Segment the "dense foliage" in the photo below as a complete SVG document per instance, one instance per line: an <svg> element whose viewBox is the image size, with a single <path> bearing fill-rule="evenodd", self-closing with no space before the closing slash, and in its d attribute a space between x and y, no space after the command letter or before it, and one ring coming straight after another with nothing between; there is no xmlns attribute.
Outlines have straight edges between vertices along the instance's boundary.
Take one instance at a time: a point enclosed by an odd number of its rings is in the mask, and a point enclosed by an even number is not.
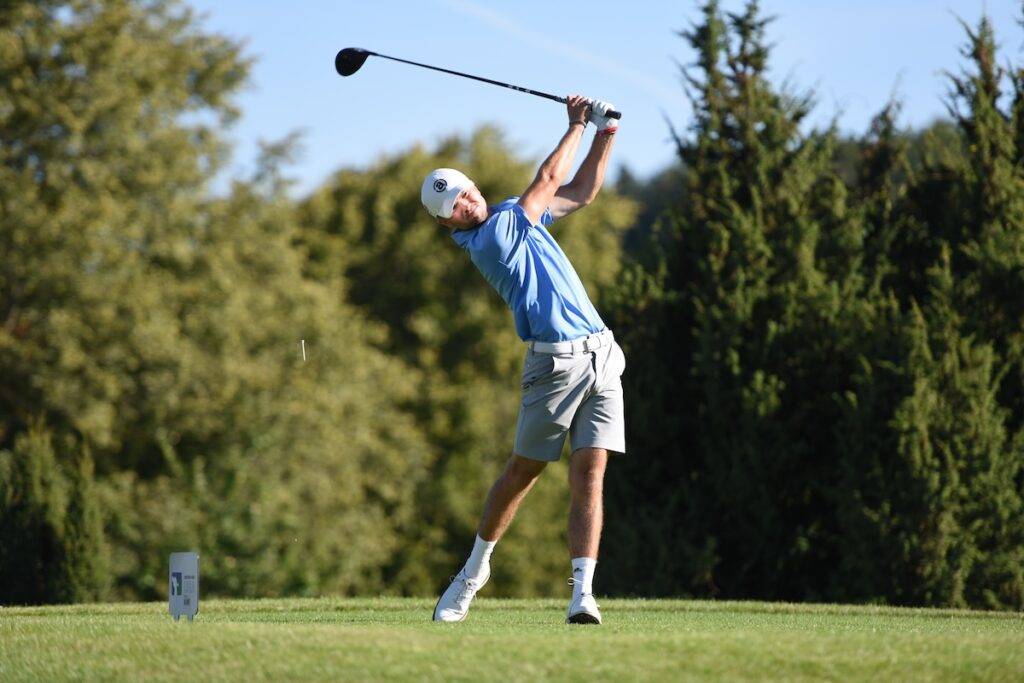
<svg viewBox="0 0 1024 683"><path fill-rule="evenodd" d="M421 208L418 189L425 172L440 165L464 169L492 202L522 191L535 168L490 127L338 172L307 198L292 200L283 171L295 141L268 143L255 172L218 197L210 185L228 157L225 135L250 64L234 39L208 32L183 5L169 0L6 2L0 17L0 603L26 603L162 597L168 552L195 547L202 555L204 592L225 595L434 594L469 549L485 492L511 451L523 351L506 308L450 237ZM994 61L994 32L986 19L967 29L964 71L950 76L949 119L919 132L900 130L898 102L886 104L862 139L842 138L835 129L806 131L813 96L780 90L768 80L767 22L755 1L731 15L709 1L684 37L698 60L685 74L695 113L676 139L680 162L648 182L624 174L591 206L552 228L625 349L629 456L614 459L608 473L607 527L597 584L600 592L1019 608L1024 606L1024 231L1024 70L1006 74ZM566 496L565 462L550 466L495 555L493 593L536 596L564 593Z"/></svg>
<svg viewBox="0 0 1024 683"><path fill-rule="evenodd" d="M1009 111L1000 110L1001 70L995 65L993 29L986 19L968 31L965 72L952 76L948 103L959 133L911 140L896 129L897 103L884 107L860 145L852 174L834 160L847 157L835 130L802 132L811 96L778 90L767 79L766 21L755 1L741 12L722 15L717 2L706 2L701 21L684 33L698 59L684 74L695 110L691 125L676 138L685 178L680 199L647 238L652 245L623 275L623 285L607 303L630 352L628 444L644 457L623 459L609 483L609 526L603 565L617 592L1017 608L1024 606L1024 403L1021 398L1024 313L1020 292L1024 284L1024 92L1019 71Z"/></svg>

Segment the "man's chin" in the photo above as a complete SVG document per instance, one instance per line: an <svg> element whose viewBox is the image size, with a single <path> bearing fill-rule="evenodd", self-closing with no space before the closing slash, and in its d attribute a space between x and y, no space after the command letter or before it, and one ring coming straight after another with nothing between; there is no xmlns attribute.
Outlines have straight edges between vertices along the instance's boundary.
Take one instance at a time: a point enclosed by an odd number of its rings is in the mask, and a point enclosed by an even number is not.
<svg viewBox="0 0 1024 683"><path fill-rule="evenodd" d="M479 227L486 221L486 217L483 219L477 220L476 222L468 223L464 225L460 225L452 226L451 228L453 232L457 231L461 231L475 229Z"/></svg>

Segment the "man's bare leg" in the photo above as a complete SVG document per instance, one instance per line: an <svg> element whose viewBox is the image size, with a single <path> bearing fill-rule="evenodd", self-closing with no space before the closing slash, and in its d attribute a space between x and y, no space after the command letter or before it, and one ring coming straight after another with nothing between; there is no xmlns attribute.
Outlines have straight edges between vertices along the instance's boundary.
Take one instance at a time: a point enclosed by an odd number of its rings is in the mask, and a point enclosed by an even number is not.
<svg viewBox="0 0 1024 683"><path fill-rule="evenodd" d="M497 542L511 524L519 505L536 481L547 463L512 454L506 465L505 469L492 486L486 500L479 528L472 551L464 567L466 577L483 582L490 572L489 563L491 554Z"/></svg>
<svg viewBox="0 0 1024 683"><path fill-rule="evenodd" d="M547 463L512 454L503 472L494 483L488 495L473 550L465 565L439 599L435 606L433 620L438 621L460 621L465 618L470 604L476 593L487 581L490 575L489 557L498 539L504 534L514 517L518 507Z"/></svg>
<svg viewBox="0 0 1024 683"><path fill-rule="evenodd" d="M574 623L600 623L600 614L592 595L592 583L597 559L603 520L603 482L607 459L607 449L587 447L578 449L572 453L569 466L569 481L571 497L569 520L569 542L573 573L573 592L567 620Z"/></svg>
<svg viewBox="0 0 1024 683"><path fill-rule="evenodd" d="M580 448L572 453L569 468L569 481L571 497L569 520L569 542L571 558L597 558L603 520L603 481L607 460L607 450L600 448Z"/></svg>
<svg viewBox="0 0 1024 683"><path fill-rule="evenodd" d="M494 483L488 495L477 535L488 542L496 542L504 534L514 517L519 505L534 484L547 463L516 455L511 455L503 472Z"/></svg>

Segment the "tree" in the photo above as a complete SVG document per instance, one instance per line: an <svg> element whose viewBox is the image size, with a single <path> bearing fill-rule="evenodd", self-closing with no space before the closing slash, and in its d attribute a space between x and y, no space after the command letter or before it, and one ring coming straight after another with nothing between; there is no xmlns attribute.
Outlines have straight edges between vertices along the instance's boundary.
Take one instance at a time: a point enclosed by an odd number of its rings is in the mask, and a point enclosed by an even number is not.
<svg viewBox="0 0 1024 683"><path fill-rule="evenodd" d="M1003 374L993 347L962 333L963 317L955 308L955 285L948 248L929 272L929 302L923 310L915 304L903 315L893 298L873 324L863 347L862 368L844 399L848 412L835 428L843 480L834 493L847 549L834 576L834 593L839 600L880 601L900 604L970 606L998 609L1019 606L1024 598L1022 515L1021 497L1014 484L1020 473L1020 441L1006 430L1007 409L999 405L996 394Z"/></svg>
<svg viewBox="0 0 1024 683"><path fill-rule="evenodd" d="M630 442L667 460L649 480L656 507L674 512L649 529L660 539L689 536L653 575L675 578L655 585L641 577L646 568L619 568L630 590L740 596L787 597L812 589L814 569L832 550L826 531L818 521L824 501L812 482L828 480L828 465L815 456L828 439L829 403L806 404L805 396L829 390L843 366L825 364L841 357L829 326L842 312L844 295L858 284L846 253L857 248L856 228L845 219L845 190L832 169L834 132L802 134L799 127L811 107L811 96L776 92L767 81L766 24L757 3L749 2L743 12L722 17L716 2L702 4L703 21L682 33L697 55L696 72L684 71L695 113L688 138L675 135L686 173L685 199L676 213L675 251L646 278L661 310L631 338L630 356L664 363L660 371L640 369L643 389L627 386L627 395L639 399L631 414L643 413L642 432L630 427ZM613 499L636 494L617 481L611 486ZM628 512L621 522L623 533L637 522ZM666 349L660 355L648 353L653 345Z"/></svg>
<svg viewBox="0 0 1024 683"><path fill-rule="evenodd" d="M18 436L12 451L0 451L0 604L29 604L92 601L104 598L108 587L107 554L103 536L103 522L92 476L92 462L86 450L71 459L71 472L65 471L58 462L50 432L41 424L33 424L28 431Z"/></svg>
<svg viewBox="0 0 1024 683"><path fill-rule="evenodd" d="M766 76L768 52L758 2L724 18L714 1L702 4L702 20L683 34L698 57L694 70L684 72L695 112L688 136L675 135L685 172L683 198L670 215L668 254L633 265L611 299L632 365L625 391L634 419L627 422L627 442L658 459L646 458L609 483L609 563L621 592L801 600L860 600L1005 608L1021 606L1021 438L1017 423L1019 382L1015 377L1020 298L1009 299L1017 279L1018 189L1008 116L997 116L989 28L969 32L977 74L953 80L955 101L965 103L958 134L941 125L910 146L896 129L897 102L885 107L861 142L856 165L837 165L835 130L800 132L812 99L773 89Z"/></svg>
<svg viewBox="0 0 1024 683"><path fill-rule="evenodd" d="M254 177L237 181L226 198L211 197L208 188L226 152L220 129L236 114L232 100L249 67L237 43L202 30L190 11L173 2L90 1L7 4L2 11L0 194L4 262L0 280L0 448L18 444L33 416L42 415L56 443L75 442L95 459L96 492L103 504L116 596L150 599L162 594L166 552L193 546L204 555L204 584L210 591L241 595L381 591L383 573L414 510L410 499L423 470L415 424L399 407L416 383L415 370L371 347L384 330L338 299L342 284L316 282L302 276L302 254L296 249L294 207L285 195L276 162L288 144L273 145ZM74 545L95 527L97 517L72 495ZM21 559L27 564L53 561L38 545ZM302 364L298 339L307 341L310 360ZM38 600L65 599L45 590ZM77 472L71 462L61 462L62 471ZM75 476L87 481L85 465Z"/></svg>
<svg viewBox="0 0 1024 683"><path fill-rule="evenodd" d="M210 125L181 123L183 116L206 114L228 120L236 113L229 100L249 68L231 41L196 31L191 14L172 3L84 0L77 2L15 2L4 5L0 41L3 47L0 117L0 193L4 265L0 280L0 384L7 389L0 397L0 445L9 446L33 415L43 414L53 430L78 433L94 446L100 472L111 469L110 454L127 442L124 426L136 407L140 387L133 387L130 367L146 371L144 356L162 341L152 321L161 319L160 290L188 255L197 199L224 152Z"/></svg>

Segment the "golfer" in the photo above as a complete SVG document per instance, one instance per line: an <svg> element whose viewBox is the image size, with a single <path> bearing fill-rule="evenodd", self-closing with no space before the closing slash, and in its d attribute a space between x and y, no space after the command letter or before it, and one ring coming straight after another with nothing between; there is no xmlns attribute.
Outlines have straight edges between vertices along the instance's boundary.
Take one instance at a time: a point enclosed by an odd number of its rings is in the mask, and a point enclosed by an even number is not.
<svg viewBox="0 0 1024 683"><path fill-rule="evenodd" d="M625 367L625 356L591 302L574 268L547 229L552 222L589 204L600 190L617 128L617 121L604 115L615 108L611 104L571 94L567 100L568 128L523 194L489 207L473 182L458 170L443 168L431 172L424 181L420 195L427 210L444 227L510 307L518 334L527 344L521 381L522 395L513 450L505 468L488 493L472 554L439 599L432 618L436 621L463 621L474 595L490 579L489 555L514 518L517 508L548 462L558 461L567 433L570 438L569 478L571 497L568 530L573 592L567 612L566 623L601 624L601 617L592 589L602 525L602 489L608 451L625 452L623 395L620 377ZM598 128L589 152L572 181L564 185L589 119Z"/></svg>

